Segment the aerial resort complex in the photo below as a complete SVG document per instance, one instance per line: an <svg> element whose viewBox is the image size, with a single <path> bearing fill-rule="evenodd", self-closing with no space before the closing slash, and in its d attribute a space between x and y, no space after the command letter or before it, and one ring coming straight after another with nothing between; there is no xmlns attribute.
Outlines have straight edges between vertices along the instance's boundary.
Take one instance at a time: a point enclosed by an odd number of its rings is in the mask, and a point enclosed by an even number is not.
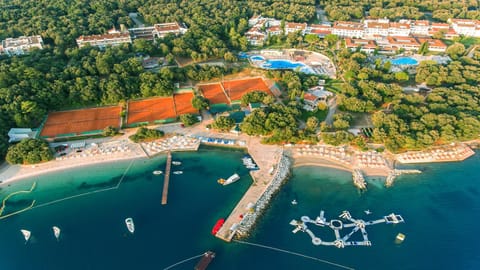
<svg viewBox="0 0 480 270"><path fill-rule="evenodd" d="M480 129L480 1L323 0L215 1L207 0L143 1L49 1L0 1L0 240L0 264L2 270L59 269L79 270L122 269L313 269L480 269L478 225L480 204L479 165ZM450 232L438 224L452 225Z"/></svg>

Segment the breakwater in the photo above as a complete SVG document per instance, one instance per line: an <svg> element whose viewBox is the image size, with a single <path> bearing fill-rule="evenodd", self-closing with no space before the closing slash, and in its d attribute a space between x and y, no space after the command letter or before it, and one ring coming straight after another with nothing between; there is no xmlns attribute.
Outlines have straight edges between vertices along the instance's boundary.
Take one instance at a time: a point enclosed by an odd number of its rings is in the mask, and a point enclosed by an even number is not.
<svg viewBox="0 0 480 270"><path fill-rule="evenodd" d="M288 176L290 172L291 160L290 162L289 158L282 154L278 163L276 171L274 176L270 184L255 204L251 205L242 219L238 226L234 227L234 235L238 237L246 236L252 227L255 223L258 217L262 214L263 210L267 207L272 197L275 193L279 189L283 182Z"/></svg>

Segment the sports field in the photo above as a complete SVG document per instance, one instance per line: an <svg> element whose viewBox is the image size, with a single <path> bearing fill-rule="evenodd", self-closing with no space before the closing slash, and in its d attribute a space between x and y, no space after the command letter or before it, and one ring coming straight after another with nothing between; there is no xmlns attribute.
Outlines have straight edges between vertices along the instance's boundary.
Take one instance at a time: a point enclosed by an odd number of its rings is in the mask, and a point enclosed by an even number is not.
<svg viewBox="0 0 480 270"><path fill-rule="evenodd" d="M134 123L145 122L151 122L157 120L162 120L176 117L174 106L174 101L172 97L162 97L160 98L155 98L143 100L133 101L129 101L128 105L127 120L127 125Z"/></svg>
<svg viewBox="0 0 480 270"><path fill-rule="evenodd" d="M120 120L121 106L114 106L112 107L95 108L58 112L54 112L49 114L42 130L40 136L45 137L54 137L67 134L77 135L79 133L98 130L102 130L108 126L112 126L118 128L120 127Z"/></svg>
<svg viewBox="0 0 480 270"><path fill-rule="evenodd" d="M208 84L198 85L199 90L202 92L204 97L209 100L210 104L222 104L220 103L228 104L229 102L222 89L220 83L215 83L211 84Z"/></svg>
<svg viewBox="0 0 480 270"><path fill-rule="evenodd" d="M175 108L177 116L181 116L180 115L189 113L194 114L198 113L198 110L194 109L191 102L194 96L192 92L186 92L188 93L183 93L175 94L174 96Z"/></svg>
<svg viewBox="0 0 480 270"><path fill-rule="evenodd" d="M236 101L240 100L243 95L249 92L256 91L261 91L265 92L270 95L272 94L269 88L265 82L262 78L247 78L249 79L234 80L228 81L224 81L223 84L225 91L230 98L231 101Z"/></svg>

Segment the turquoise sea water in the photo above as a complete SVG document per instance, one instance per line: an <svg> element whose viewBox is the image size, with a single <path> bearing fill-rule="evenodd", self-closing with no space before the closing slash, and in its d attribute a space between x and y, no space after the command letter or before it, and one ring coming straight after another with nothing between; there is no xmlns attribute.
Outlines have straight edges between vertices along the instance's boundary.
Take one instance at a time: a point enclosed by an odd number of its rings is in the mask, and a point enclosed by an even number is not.
<svg viewBox="0 0 480 270"><path fill-rule="evenodd" d="M35 198L37 208L0 221L0 269L163 269L177 262L202 253L207 250L213 250L218 254L208 269L343 269L319 261L270 249L238 243L226 243L211 236L210 231L217 219L227 216L252 182L241 163L242 151L203 148L197 153L174 153L174 160L181 160L183 164L172 168L184 170L183 175L171 175L168 205L160 205L164 177L151 175L153 170L164 170L165 157L158 157L148 160L125 161L56 173L13 184L9 187L2 186L0 199L15 190L29 189L34 180L38 187L30 194L13 196L5 211L10 212L28 205ZM477 169L480 159L477 155L463 162L414 166L425 171L420 175L407 175L400 177L392 188L386 189L378 179L370 178L368 192L360 193L352 186L350 173L318 167L305 167L295 168L291 177L277 194L247 241L326 260L357 269L480 269L480 254L477 249L480 239L477 222L480 218L480 174ZM290 220L306 215L315 218L323 208L327 219L335 218L344 210L349 210L353 216L365 219L376 219L392 212L402 215L407 223L394 225L381 224L367 227L372 246L338 248L312 245L309 236L303 233L292 234ZM243 177L237 183L224 187L215 182L220 177L229 177L235 171ZM117 186L121 179L121 183L117 188L77 197L52 204L44 204L58 199ZM133 217L136 227L135 234L129 235L124 223L125 217ZM194 259L170 269L192 269L198 259ZM51 228L55 224L63 230L60 241L55 240ZM32 238L26 245L19 229L32 230ZM397 232L403 232L407 237L401 245L393 244ZM314 232L327 239L330 232L309 226ZM373 213L367 217L364 213L369 208ZM298 200L297 206L290 203L292 199Z"/></svg>

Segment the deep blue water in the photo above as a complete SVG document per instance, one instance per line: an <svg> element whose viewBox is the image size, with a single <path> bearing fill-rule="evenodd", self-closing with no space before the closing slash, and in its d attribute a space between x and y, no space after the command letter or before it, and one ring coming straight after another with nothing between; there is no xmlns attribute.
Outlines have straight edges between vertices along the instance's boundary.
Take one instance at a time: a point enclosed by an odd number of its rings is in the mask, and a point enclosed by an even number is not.
<svg viewBox="0 0 480 270"><path fill-rule="evenodd" d="M43 176L1 187L0 199L13 191L30 188L32 181L37 181L37 188L31 194L13 196L5 212L21 208L36 199L37 208L0 221L0 269L161 269L210 249L218 254L208 269L342 269L313 259L238 243L225 243L210 235L210 230L218 218L226 217L252 182L240 161L244 152L202 148L198 153L174 153L174 160L182 160L182 175L171 175L168 205L160 205L164 177L151 175L153 170L164 170L165 158L161 157L145 160L128 161L71 170ZM370 178L368 192L360 193L352 186L350 173L318 167L306 167L294 168L292 176L279 191L247 241L330 261L356 269L480 269L480 254L477 248L480 238L476 222L480 219L480 174L477 169L480 159L477 154L464 162L413 166L424 170L423 174L402 176L387 190L377 178ZM309 236L301 232L293 235L289 221L305 215L315 218L323 208L327 219L335 218L344 210L349 210L353 216L365 219L376 219L392 212L402 215L407 223L394 225L382 224L367 227L372 246L338 248L312 245ZM116 186L123 177L119 188L78 197L49 205L40 205L57 199ZM224 187L216 183L217 178L230 176L235 171L243 177L237 183ZM134 236L127 232L124 221L128 215L134 219L136 227ZM63 230L60 241L56 243L51 228L55 224ZM32 230L32 239L25 245L20 229ZM393 242L398 231L407 235L405 240L400 246ZM170 269L193 269L196 259ZM314 232L327 239L330 235L310 225ZM367 217L364 213L369 208L373 213ZM291 199L297 199L298 205L291 205Z"/></svg>
<svg viewBox="0 0 480 270"><path fill-rule="evenodd" d="M392 62L393 65L417 65L418 63L419 62L415 59L410 57L401 57L399 58L393 59Z"/></svg>

